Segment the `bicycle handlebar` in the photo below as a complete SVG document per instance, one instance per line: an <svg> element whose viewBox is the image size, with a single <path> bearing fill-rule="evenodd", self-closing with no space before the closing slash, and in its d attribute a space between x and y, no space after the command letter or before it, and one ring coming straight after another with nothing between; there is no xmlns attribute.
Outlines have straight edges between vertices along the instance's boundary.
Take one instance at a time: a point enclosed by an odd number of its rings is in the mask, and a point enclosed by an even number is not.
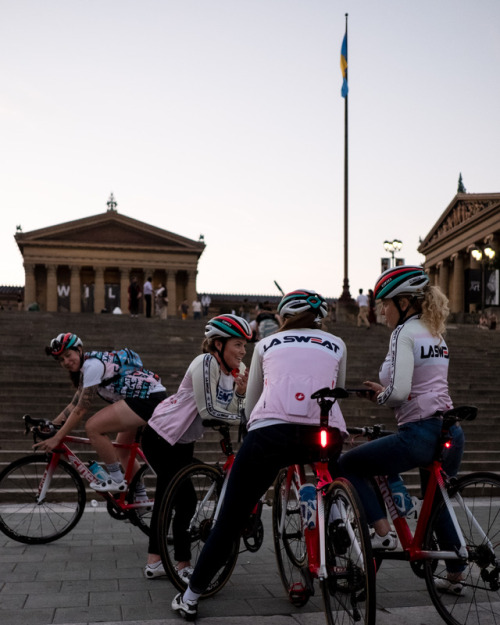
<svg viewBox="0 0 500 625"><path fill-rule="evenodd" d="M34 418L27 414L23 416L23 418L25 425L25 435L32 431L34 440L36 443L38 438L45 440L54 436L61 426L53 423L46 419Z"/></svg>

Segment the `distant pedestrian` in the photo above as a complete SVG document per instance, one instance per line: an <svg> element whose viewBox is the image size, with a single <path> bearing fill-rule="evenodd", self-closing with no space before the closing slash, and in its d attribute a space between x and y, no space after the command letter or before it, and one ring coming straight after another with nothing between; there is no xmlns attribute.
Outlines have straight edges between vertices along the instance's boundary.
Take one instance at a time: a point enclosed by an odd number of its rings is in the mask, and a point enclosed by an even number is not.
<svg viewBox="0 0 500 625"><path fill-rule="evenodd" d="M195 320L201 318L202 306L202 305L198 298L196 298L192 303L193 317Z"/></svg>
<svg viewBox="0 0 500 625"><path fill-rule="evenodd" d="M142 291L139 283L136 276L134 276L131 281L128 291L129 295L129 310L131 317L137 317L139 312L139 302L142 295Z"/></svg>
<svg viewBox="0 0 500 625"><path fill-rule="evenodd" d="M376 314L376 305L375 300L374 293L372 289L368 289L369 310L368 315L368 319L371 325L376 325L377 321Z"/></svg>
<svg viewBox="0 0 500 625"><path fill-rule="evenodd" d="M211 298L208 294L204 294L201 299L202 308L203 312L203 316L208 316L209 312L209 308L211 304Z"/></svg>
<svg viewBox="0 0 500 625"><path fill-rule="evenodd" d="M370 327L370 323L368 319L369 307L369 299L367 295L363 294L363 289L359 289L359 294L356 299L359 309L357 320L357 327L361 327L362 324L369 329Z"/></svg>
<svg viewBox="0 0 500 625"><path fill-rule="evenodd" d="M181 314L181 318L182 320L186 320L188 316L189 309L188 300L186 299L185 298L179 307L179 310Z"/></svg>
<svg viewBox="0 0 500 625"><path fill-rule="evenodd" d="M149 318L151 317L152 307L153 285L152 287L151 277L148 277L143 286L143 292L146 308L146 317Z"/></svg>

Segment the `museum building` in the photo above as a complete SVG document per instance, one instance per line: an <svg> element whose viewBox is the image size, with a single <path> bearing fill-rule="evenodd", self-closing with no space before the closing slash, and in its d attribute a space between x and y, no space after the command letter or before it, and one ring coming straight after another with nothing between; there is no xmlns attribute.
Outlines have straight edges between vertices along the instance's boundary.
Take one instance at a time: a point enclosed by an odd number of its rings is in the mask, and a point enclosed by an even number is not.
<svg viewBox="0 0 500 625"><path fill-rule="evenodd" d="M153 287L158 288L162 284L166 287L168 299L168 314L175 315L181 302L187 298L190 306L197 294L196 283L198 261L205 247L203 240L195 241L120 214L116 209L117 205L112 195L105 213L28 232L17 231L15 238L23 257L25 273L24 308L28 309L35 304L39 309L51 312L111 312L119 307L123 313L128 312L128 286L135 276L141 285L148 277L152 278Z"/></svg>

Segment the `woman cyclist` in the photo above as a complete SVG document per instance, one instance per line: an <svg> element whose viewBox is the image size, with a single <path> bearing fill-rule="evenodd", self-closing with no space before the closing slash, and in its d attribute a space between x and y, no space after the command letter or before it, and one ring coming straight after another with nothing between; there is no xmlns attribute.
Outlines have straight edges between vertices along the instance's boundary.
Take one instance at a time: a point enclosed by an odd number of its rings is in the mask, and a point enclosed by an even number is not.
<svg viewBox="0 0 500 625"><path fill-rule="evenodd" d="M35 445L38 449L50 451L57 447L62 439L77 427L81 420L88 415L97 395L111 403L88 419L85 426L88 438L101 459L106 465L111 480L91 482L90 486L98 492L116 492L125 490L127 486L116 451L107 434L113 432L119 432L116 441L125 444L133 442L138 427L144 426L158 403L166 398L166 391L158 375L144 368L138 354L127 349L111 352L84 352L82 340L74 333L61 333L51 341L50 346L46 348L46 353L58 361L63 369L67 370L76 389L73 399L52 423L62 425L54 436ZM136 499L140 499L141 492L136 491Z"/></svg>
<svg viewBox="0 0 500 625"><path fill-rule="evenodd" d="M448 374L449 354L443 335L449 311L447 298L438 287L429 285L429 278L420 266L401 266L387 270L378 278L374 291L375 299L382 303L382 312L389 327L393 328L388 353L379 371L380 383L370 381L364 382L371 392L367 397L375 403L393 408L398 428L397 433L367 443L345 453L339 461L339 473L349 478L357 489L364 504L368 521L375 530L372 540L372 548L394 550L397 546L397 535L392 532L384 510L370 484L369 477L376 475L392 475L430 464L433 460L441 433L442 413L453 407L448 390ZM464 438L462 429L458 425L450 429L454 445L442 461L448 476L457 474L463 452ZM461 594L460 567L450 561L449 579L436 581L441 590Z"/></svg>
<svg viewBox="0 0 500 625"><path fill-rule="evenodd" d="M341 339L320 329L322 320L327 315L327 304L322 296L313 291L300 289L284 296L277 309L282 321L279 331L259 341L255 346L250 369L247 393L246 408L249 415L248 432L237 455L229 477L225 498L219 517L204 546L184 595L180 593L172 601L172 608L185 618L191 620L196 617L198 598L208 586L213 576L226 560L234 543L238 539L255 504L271 485L281 468L297 463L309 464L320 456L317 438L320 421L319 405L309 397L319 388L341 386L345 384L346 348ZM339 406L335 404L330 412L329 423L333 430L328 451L330 459L335 459L340 452L346 428Z"/></svg>
<svg viewBox="0 0 500 625"><path fill-rule="evenodd" d="M252 333L249 325L244 319L231 314L213 317L206 325L202 353L192 361L176 393L158 405L142 436L142 447L157 476L157 484L152 518L147 562L144 573L148 579L166 575L160 558L157 538L158 510L164 493L175 474L183 467L192 461L195 441L203 436L202 419L218 419L240 423L240 414L246 391L248 372L242 360L246 352L246 344L251 338ZM180 530L174 537L176 565L179 576L187 581L193 570L190 565L190 539ZM190 493L186 493L182 512L176 511L179 517L184 515L189 519L192 515Z"/></svg>

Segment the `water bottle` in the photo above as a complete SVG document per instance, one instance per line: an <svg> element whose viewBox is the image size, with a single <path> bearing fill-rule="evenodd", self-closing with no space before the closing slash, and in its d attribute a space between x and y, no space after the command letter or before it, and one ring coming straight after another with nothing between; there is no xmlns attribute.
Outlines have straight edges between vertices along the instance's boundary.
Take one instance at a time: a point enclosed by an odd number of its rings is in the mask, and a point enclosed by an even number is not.
<svg viewBox="0 0 500 625"><path fill-rule="evenodd" d="M395 476L388 476L388 483L391 490L394 502L398 512L399 516L404 517L414 506L412 498L407 490L402 478L400 475L396 474Z"/></svg>
<svg viewBox="0 0 500 625"><path fill-rule="evenodd" d="M94 461L89 464L89 469L95 477L97 481L105 482L110 479L110 476L101 465Z"/></svg>
<svg viewBox="0 0 500 625"><path fill-rule="evenodd" d="M304 527L311 530L316 527L316 507L317 503L316 496L316 487L312 484L305 484L300 487L299 495L301 516L304 524Z"/></svg>

